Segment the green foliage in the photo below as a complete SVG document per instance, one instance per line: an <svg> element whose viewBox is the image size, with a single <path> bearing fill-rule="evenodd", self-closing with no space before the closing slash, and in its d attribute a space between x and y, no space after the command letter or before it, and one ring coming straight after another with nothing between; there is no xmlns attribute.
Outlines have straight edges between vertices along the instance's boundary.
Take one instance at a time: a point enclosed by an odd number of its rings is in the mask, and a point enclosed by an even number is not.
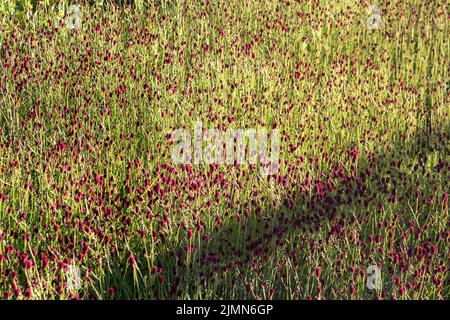
<svg viewBox="0 0 450 320"><path fill-rule="evenodd" d="M241 299L370 299L374 298L449 299L448 281L450 160L449 113L449 28L444 1L436 1L435 12L421 0L380 2L383 14L380 29L367 29L365 7L350 0L337 1L187 0L150 1L132 6L114 6L108 1L82 6L82 27L68 30L57 2L26 11L24 1L11 6L2 0L2 11L20 17L21 27L6 15L0 15L0 298L15 299L117 298L121 299L212 298ZM171 133L178 128L191 129L195 120L202 120L205 128L279 128L282 141L280 172L268 178L249 165L175 165L171 160ZM364 270L373 263L382 265L383 288L375 292L367 290ZM82 286L74 292L66 287L70 262L81 268Z"/></svg>

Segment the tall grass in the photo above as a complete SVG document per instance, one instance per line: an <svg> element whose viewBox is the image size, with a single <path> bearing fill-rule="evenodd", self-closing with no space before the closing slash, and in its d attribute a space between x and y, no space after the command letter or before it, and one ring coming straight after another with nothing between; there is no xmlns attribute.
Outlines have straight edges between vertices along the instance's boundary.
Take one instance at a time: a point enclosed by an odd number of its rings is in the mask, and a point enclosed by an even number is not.
<svg viewBox="0 0 450 320"><path fill-rule="evenodd" d="M383 22L378 30L366 28L368 1L159 1L120 7L109 2L81 3L81 29L67 30L65 14L55 1L42 6L18 4L13 9L3 0L0 18L0 226L0 296L9 299L75 298L194 299L226 298L233 299L448 299L448 269L449 231L448 210L450 146L448 96L449 29L445 1L433 1L431 6L417 0L380 2ZM170 134L177 128L191 129L198 119L208 128L279 128L281 137L280 170L275 176L261 176L256 165L175 165L171 160ZM382 272L382 289L368 290L366 270L369 265L378 265ZM82 286L73 290L67 286L71 265L81 268Z"/></svg>

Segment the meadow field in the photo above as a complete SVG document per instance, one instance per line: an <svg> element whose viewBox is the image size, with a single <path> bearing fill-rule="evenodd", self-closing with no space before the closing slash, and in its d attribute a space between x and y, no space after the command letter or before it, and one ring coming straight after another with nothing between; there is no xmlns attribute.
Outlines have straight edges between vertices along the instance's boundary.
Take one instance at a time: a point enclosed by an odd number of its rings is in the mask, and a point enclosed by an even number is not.
<svg viewBox="0 0 450 320"><path fill-rule="evenodd" d="M209 0L103 1L0 1L0 299L356 299L450 299L449 269L450 239L449 207L450 181L449 9L447 0L397 0L376 2L361 0ZM277 135L276 148L269 148L278 161L269 173L263 160L249 161L251 136L244 147L245 161L195 161L197 149L178 162L174 157L174 133L183 130L192 139L196 123L202 123L201 133L247 130ZM240 147L233 139L216 144L235 151ZM213 143L203 135L199 152L206 157L205 145Z"/></svg>

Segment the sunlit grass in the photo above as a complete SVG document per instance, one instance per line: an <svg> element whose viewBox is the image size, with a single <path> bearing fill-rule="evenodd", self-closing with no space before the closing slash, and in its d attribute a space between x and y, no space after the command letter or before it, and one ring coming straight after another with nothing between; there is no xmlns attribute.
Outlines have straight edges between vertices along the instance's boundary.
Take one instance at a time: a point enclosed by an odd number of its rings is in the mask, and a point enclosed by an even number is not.
<svg viewBox="0 0 450 320"><path fill-rule="evenodd" d="M371 299L375 298L432 299L448 298L448 209L450 148L448 95L449 27L445 1L433 1L429 6L419 1L378 2L382 22L379 29L367 29L369 1L212 1L208 2L172 0L137 6L93 5L81 4L81 29L67 30L65 8L53 3L0 13L0 268L0 296L9 299L127 298L152 299L181 298L190 299L235 298L272 299ZM191 129L198 119L208 128L279 128L281 140L281 171L267 178L248 165L173 165L169 135L177 128ZM382 290L372 292L366 288L366 267L379 263L382 271ZM72 292L67 288L68 266L80 266L82 286Z"/></svg>

